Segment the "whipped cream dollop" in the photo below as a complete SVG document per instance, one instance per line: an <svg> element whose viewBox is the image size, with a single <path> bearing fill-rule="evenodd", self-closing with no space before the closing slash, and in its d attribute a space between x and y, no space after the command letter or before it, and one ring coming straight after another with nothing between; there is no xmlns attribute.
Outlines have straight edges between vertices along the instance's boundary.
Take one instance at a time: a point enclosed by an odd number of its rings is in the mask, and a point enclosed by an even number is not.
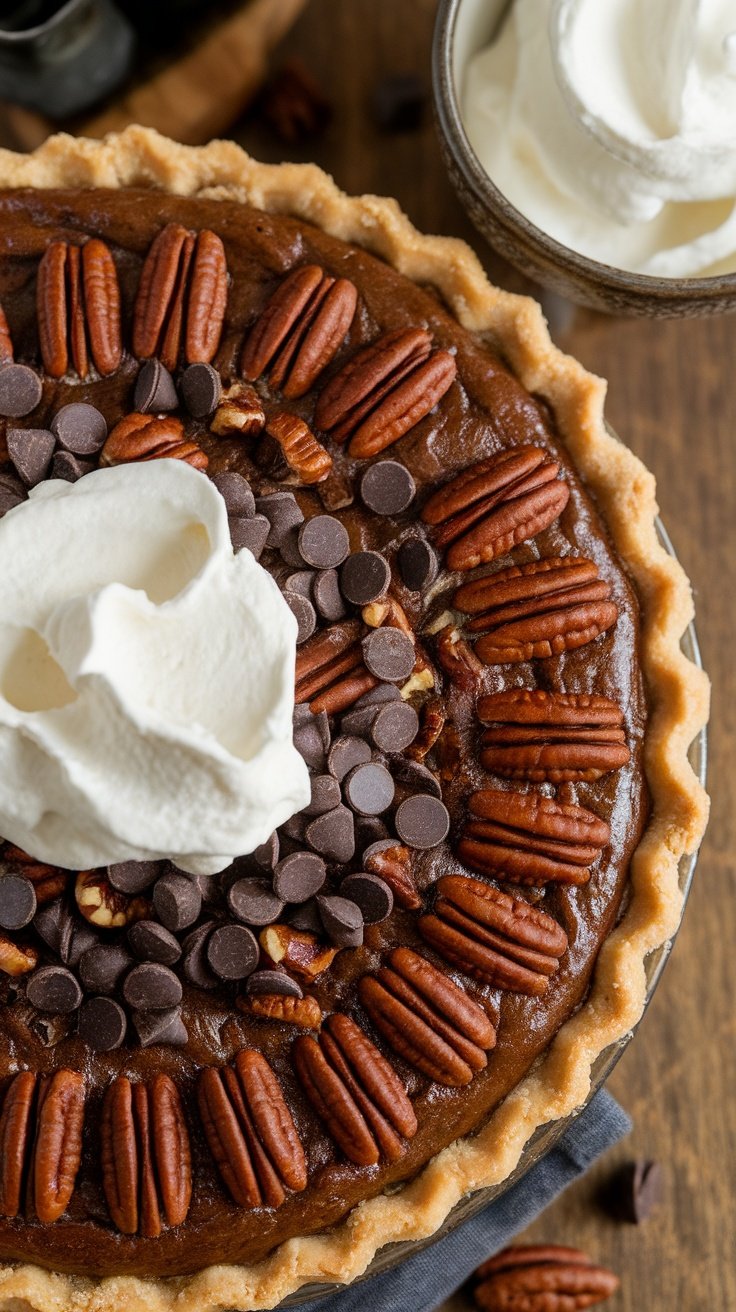
<svg viewBox="0 0 736 1312"><path fill-rule="evenodd" d="M170 858L190 873L214 873L266 840L275 828L309 802L308 769L293 746L292 723L297 623L273 580L247 549L233 554L224 501L212 482L183 461L161 460L95 471L74 484L47 480L0 520L0 834L42 861L76 870L124 861Z"/></svg>
<svg viewBox="0 0 736 1312"><path fill-rule="evenodd" d="M543 231L575 250L608 265L665 277L707 275L736 269L736 5L733 0L515 0L495 40L469 62L464 83L463 115L468 137L484 169L513 204Z"/></svg>

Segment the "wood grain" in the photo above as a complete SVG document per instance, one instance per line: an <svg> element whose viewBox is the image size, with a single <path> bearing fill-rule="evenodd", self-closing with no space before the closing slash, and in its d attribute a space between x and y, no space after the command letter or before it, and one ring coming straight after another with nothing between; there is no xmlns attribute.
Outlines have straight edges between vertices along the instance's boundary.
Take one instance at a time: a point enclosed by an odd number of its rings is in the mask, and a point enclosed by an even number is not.
<svg viewBox="0 0 736 1312"><path fill-rule="evenodd" d="M611 1079L610 1088L634 1117L634 1135L538 1220L525 1238L580 1245L621 1275L622 1290L610 1303L611 1312L733 1312L736 1307L736 1009L736 951L732 942L736 918L736 704L734 601L736 597L736 318L663 322L613 319L578 310L555 297L542 296L557 341L610 381L608 417L618 432L657 474L662 514L695 588L702 656L714 682L709 779L714 798L713 812L684 926L660 988L636 1038ZM335 115L327 134L288 157L317 160L346 190L393 194L420 229L466 237L498 283L513 290L534 290L490 252L467 220L446 178L430 118L421 132L386 137L371 124L370 101L377 80L388 73L418 72L429 81L429 56L435 0L415 0L408 6L385 0L313 0L277 53L301 56L333 99ZM599 1191L618 1163L636 1155L658 1157L667 1173L666 1203L643 1227L611 1221L598 1203ZM245 121L234 135L253 153L270 160L282 159L282 146L255 122ZM444 1312L460 1312L471 1305L460 1293Z"/></svg>

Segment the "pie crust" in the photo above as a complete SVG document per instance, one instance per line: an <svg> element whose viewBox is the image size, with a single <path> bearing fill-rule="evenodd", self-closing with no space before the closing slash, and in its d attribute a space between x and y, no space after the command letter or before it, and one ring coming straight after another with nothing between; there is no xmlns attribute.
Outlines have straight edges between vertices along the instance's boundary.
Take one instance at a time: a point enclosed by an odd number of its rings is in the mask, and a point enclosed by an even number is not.
<svg viewBox="0 0 736 1312"><path fill-rule="evenodd" d="M682 909L677 863L698 848L708 818L708 800L688 761L688 747L708 718L709 679L684 656L679 642L694 613L690 589L684 571L657 540L655 480L638 459L606 429L603 412L606 384L552 344L538 303L491 287L475 255L461 240L418 233L391 198L346 196L316 165L259 164L233 143L220 141L196 149L179 145L148 129L133 126L100 142L57 134L27 157L0 150L0 187L152 187L178 195L240 200L271 213L290 214L378 255L411 280L435 286L461 325L499 347L526 389L547 399L578 472L597 500L613 540L636 585L642 609L642 663L650 711L643 759L653 810L630 866L631 898L621 922L601 947L588 1000L558 1033L546 1053L478 1132L447 1147L402 1189L358 1204L345 1221L325 1234L288 1240L258 1265L221 1265L169 1280L119 1276L98 1280L52 1273L28 1264L0 1268L0 1298L4 1307L45 1312L104 1312L108 1309L191 1312L230 1308L267 1310L309 1282L349 1282L363 1273L378 1249L389 1242L422 1240L435 1232L462 1195L507 1179L534 1130L579 1108L590 1091L592 1064L601 1051L630 1031L642 1015L646 988L644 958L675 932Z"/></svg>

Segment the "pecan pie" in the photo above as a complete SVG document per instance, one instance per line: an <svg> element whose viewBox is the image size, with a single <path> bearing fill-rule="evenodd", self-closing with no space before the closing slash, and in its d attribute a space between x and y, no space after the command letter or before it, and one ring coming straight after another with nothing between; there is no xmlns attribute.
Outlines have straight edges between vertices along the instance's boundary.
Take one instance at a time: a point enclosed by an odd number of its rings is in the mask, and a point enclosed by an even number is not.
<svg viewBox="0 0 736 1312"><path fill-rule="evenodd" d="M55 137L29 158L0 153L0 512L12 511L45 476L75 481L99 466L174 458L213 478L227 505L234 548L251 550L276 580L297 620L294 739L311 772L311 802L266 843L220 876L189 877L164 863L128 863L92 871L62 871L6 844L0 881L0 1299L34 1309L271 1307L307 1281L353 1279L385 1242L430 1235L463 1193L507 1177L533 1129L585 1100L593 1057L637 1022L643 1003L643 956L673 932L680 911L677 860L698 845L708 806L685 755L707 712L707 682L678 649L692 606L685 576L656 542L653 479L602 424L603 385L551 346L537 305L492 289L466 246L420 235L388 200L346 197L315 167L263 167L226 142L193 151L136 128L100 143Z"/></svg>

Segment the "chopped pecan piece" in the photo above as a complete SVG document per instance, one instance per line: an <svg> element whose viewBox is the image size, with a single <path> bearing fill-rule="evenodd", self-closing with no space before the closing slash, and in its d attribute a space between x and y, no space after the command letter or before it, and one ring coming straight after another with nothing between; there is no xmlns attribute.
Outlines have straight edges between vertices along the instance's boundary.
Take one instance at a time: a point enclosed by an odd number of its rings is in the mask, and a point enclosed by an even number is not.
<svg viewBox="0 0 736 1312"><path fill-rule="evenodd" d="M233 1066L221 1069L209 1068L202 1072L198 1088L198 1103L206 1139L222 1180L235 1202L243 1207L278 1207L285 1199L287 1189L298 1193L307 1186L307 1170L303 1148L279 1082L265 1058L258 1051L246 1049L238 1053Z"/></svg>
<svg viewBox="0 0 736 1312"><path fill-rule="evenodd" d="M406 1140L413 1137L417 1129L416 1117L403 1085L395 1071L357 1024L345 1015L336 1013L329 1018L317 1040L306 1036L296 1040L292 1049L295 1068L303 1088L331 1135L349 1160L360 1166L375 1165L383 1158L393 1162L403 1154Z"/></svg>
<svg viewBox="0 0 736 1312"><path fill-rule="evenodd" d="M622 710L608 697L591 694L558 693L535 689L513 688L479 698L478 717L487 727L482 738L481 763L490 771L503 777L558 784L575 781L594 781L628 763L631 753L626 745Z"/></svg>
<svg viewBox="0 0 736 1312"><path fill-rule="evenodd" d="M412 860L410 850L397 840L395 844L376 850L363 859L365 870L380 877L390 888L398 905L408 910L416 910L421 907L422 901L416 886L411 869Z"/></svg>
<svg viewBox="0 0 736 1312"><path fill-rule="evenodd" d="M290 468L298 477L300 482L305 485L320 483L329 476L333 463L332 457L315 437L305 422L298 416L285 411L281 411L271 416L266 425L266 432L277 441Z"/></svg>
<svg viewBox="0 0 736 1312"><path fill-rule="evenodd" d="M108 246L98 238L90 238L82 246L54 240L47 248L39 264L37 282L37 312L40 348L45 370L52 378L60 378L67 373L70 361L80 378L86 379L90 372L90 355L99 374L105 376L116 372L122 358L120 294L116 268Z"/></svg>
<svg viewBox="0 0 736 1312"><path fill-rule="evenodd" d="M435 1081L449 1087L460 1087L470 1083L474 1074L487 1066L486 1052L495 1046L495 1029L485 1012L460 989L451 979L422 956L407 948L396 948L389 958L390 966L381 967L374 975L364 975L357 988L361 1002L376 1027L388 1042L408 1063Z"/></svg>
<svg viewBox="0 0 736 1312"><path fill-rule="evenodd" d="M378 684L379 680L368 671L364 663L360 640L360 625L354 621L333 625L302 645L297 654L296 669L295 699L297 703L308 702L314 714L323 710L330 714L339 714L347 709L365 693Z"/></svg>
<svg viewBox="0 0 736 1312"><path fill-rule="evenodd" d="M420 729L414 740L405 750L404 754L411 759L417 761L422 761L434 748L442 733L446 722L446 713L440 698L431 698L422 705L420 713Z"/></svg>
<svg viewBox="0 0 736 1312"><path fill-rule="evenodd" d="M325 945L313 934L295 929L291 926L279 923L262 929L259 936L259 942L263 951L272 963L310 983L319 977L331 964L337 952L336 948Z"/></svg>
<svg viewBox="0 0 736 1312"><path fill-rule="evenodd" d="M101 1121L101 1160L103 1187L111 1218L121 1233L156 1238L161 1234L164 1224L171 1228L181 1225L188 1214L192 1190L191 1154L189 1136L179 1095L174 1083L167 1075L157 1074L149 1084L133 1083L125 1076L119 1076L106 1090Z"/></svg>
<svg viewBox="0 0 736 1312"><path fill-rule="evenodd" d="M219 436L254 436L261 432L265 425L265 413L259 395L251 385L236 383L223 390L222 395L210 423L210 431Z"/></svg>
<svg viewBox="0 0 736 1312"><path fill-rule="evenodd" d="M101 870L78 872L75 883L75 901L80 914L92 924L101 929L118 929L129 925L150 915L151 904L148 898L141 896L135 897L129 896L114 889Z"/></svg>
<svg viewBox="0 0 736 1312"><path fill-rule="evenodd" d="M0 364L5 363L13 362L14 358L14 351L8 322L1 303L0 304Z"/></svg>
<svg viewBox="0 0 736 1312"><path fill-rule="evenodd" d="M433 336L423 328L397 330L386 334L357 354L332 378L318 399L314 416L315 425L340 444L350 438L349 455L359 459L368 458L381 452L398 440L430 412L450 387L457 373L455 358L448 350L433 349Z"/></svg>
<svg viewBox="0 0 736 1312"><path fill-rule="evenodd" d="M568 943L566 933L557 922L541 910L494 887L466 876L445 876L438 880L434 914L421 917L419 924L420 933L440 955L479 982L512 991L539 996L546 991L550 978L557 970Z"/></svg>
<svg viewBox="0 0 736 1312"><path fill-rule="evenodd" d="M619 1288L619 1280L610 1270L594 1265L586 1254L576 1249L550 1245L546 1246L517 1246L503 1250L481 1266L475 1274L479 1282L474 1291L475 1301L482 1312L580 1312L609 1298Z"/></svg>
<svg viewBox="0 0 736 1312"><path fill-rule="evenodd" d="M454 625L450 624L440 631L437 640L437 658L441 667L454 683L463 690L475 690L483 667L481 663Z"/></svg>
<svg viewBox="0 0 736 1312"><path fill-rule="evenodd" d="M186 363L210 363L215 355L221 338L227 298L228 273L225 253L221 238L206 228L197 234L171 222L161 230L151 245L141 272L133 317L133 352L139 358L157 357L171 372L177 368L183 350Z"/></svg>
<svg viewBox="0 0 736 1312"><path fill-rule="evenodd" d="M71 877L71 872L40 862L19 848L8 843L3 854L3 859L17 869L17 873L22 874L33 883L36 895L36 900L39 907L45 905L64 892Z"/></svg>
<svg viewBox="0 0 736 1312"><path fill-rule="evenodd" d="M610 839L610 826L592 812L573 804L563 804L535 793L522 793L488 789L474 793L469 800L470 815L457 848L458 854L471 868L505 881L528 885L541 885L549 881L576 884L586 883L590 876L590 867Z"/></svg>
<svg viewBox="0 0 736 1312"><path fill-rule="evenodd" d="M196 443L185 438L182 420L170 415L160 417L134 412L121 419L111 430L101 452L100 465L111 466L134 461L144 461L163 458L184 460L195 468L204 471L208 465L208 456Z"/></svg>
<svg viewBox="0 0 736 1312"><path fill-rule="evenodd" d="M5 933L0 933L0 972L12 978L17 978L34 970L39 960L39 954L36 948L30 945L22 945L11 939Z"/></svg>
<svg viewBox="0 0 736 1312"><path fill-rule="evenodd" d="M291 400L304 395L334 357L349 331L357 304L357 291L353 283L344 278L334 279L318 265L307 265L292 270L282 282L264 308L246 340L241 360L241 371L246 380L253 381L270 369L269 382Z"/></svg>
<svg viewBox="0 0 736 1312"><path fill-rule="evenodd" d="M45 1078L30 1072L21 1072L13 1078L6 1093L0 1118L0 1215L10 1218L17 1216L22 1209L24 1182L28 1180L28 1212L44 1224L52 1223L64 1214L73 1193L81 1158L85 1095L83 1076L76 1072L63 1069Z"/></svg>
<svg viewBox="0 0 736 1312"><path fill-rule="evenodd" d="M618 616L617 604L611 600L611 586L599 577L597 566L590 560L571 556L546 558L521 566L512 566L461 586L454 595L457 608L472 616L466 625L467 631L484 635L475 643L476 654L487 664L513 663L550 657L586 645L615 624Z"/></svg>
<svg viewBox="0 0 736 1312"><path fill-rule="evenodd" d="M447 548L446 562L450 570L466 571L504 555L516 545L534 537L558 517L569 500L569 488L558 478L560 466L539 447L525 446L500 453L475 464L437 491L426 503L422 512L422 520L435 529L434 539L440 548Z"/></svg>
<svg viewBox="0 0 736 1312"><path fill-rule="evenodd" d="M309 996L299 998L275 993L249 996L238 996L236 1003L238 1009L245 1014L262 1019L299 1026L308 1029L318 1029L322 1019L322 1011L316 998Z"/></svg>

